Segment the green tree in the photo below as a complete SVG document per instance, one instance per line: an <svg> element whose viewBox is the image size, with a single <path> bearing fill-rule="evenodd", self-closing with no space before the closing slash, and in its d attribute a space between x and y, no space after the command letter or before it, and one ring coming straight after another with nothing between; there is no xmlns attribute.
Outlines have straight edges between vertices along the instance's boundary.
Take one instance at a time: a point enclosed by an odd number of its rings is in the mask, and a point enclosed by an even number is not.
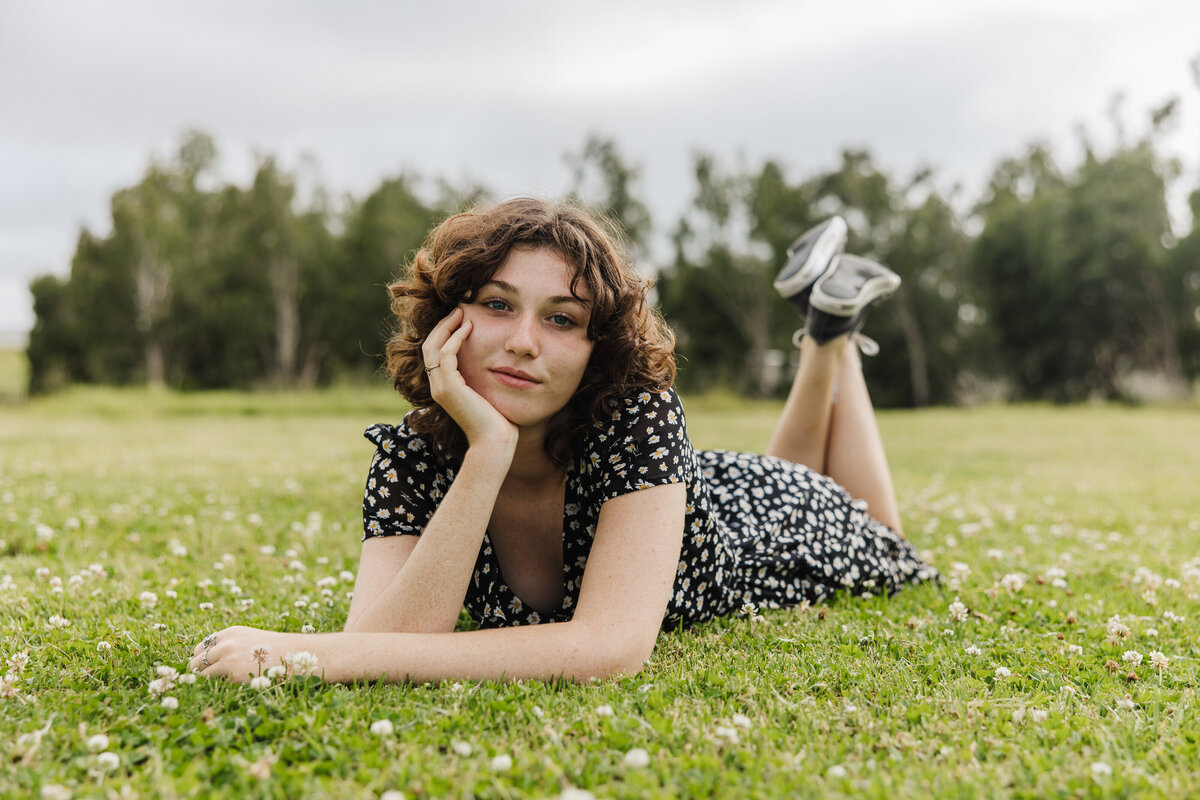
<svg viewBox="0 0 1200 800"><path fill-rule="evenodd" d="M972 263L984 305L995 331L1006 372L1021 396L1069 401L1095 396L1112 398L1123 395L1122 380L1135 371L1155 372L1180 389L1183 380L1177 329L1179 316L1168 298L1175 292L1162 242L1171 235L1165 197L1171 167L1158 157L1152 135L1135 144L1119 146L1106 157L1089 148L1082 163L1072 173L1062 173L1044 148L1032 146L1024 156L998 165L979 211L985 225L974 246Z"/></svg>
<svg viewBox="0 0 1200 800"><path fill-rule="evenodd" d="M332 356L341 371L363 375L378 370L382 362L383 347L391 326L390 301L387 286L398 277L434 223L448 211L428 206L417 195L415 189L416 178L407 174L384 180L379 187L347 212L335 270L328 272L323 294L328 302L313 312L320 320ZM443 184L443 203L458 204L462 195ZM479 192L468 192L468 202L479 199Z"/></svg>
<svg viewBox="0 0 1200 800"><path fill-rule="evenodd" d="M632 255L641 259L648 255L652 228L652 218L648 207L636 193L641 170L629 164L619 151L614 140L591 134L578 154L567 154L566 159L574 172L570 196L618 223L633 249Z"/></svg>

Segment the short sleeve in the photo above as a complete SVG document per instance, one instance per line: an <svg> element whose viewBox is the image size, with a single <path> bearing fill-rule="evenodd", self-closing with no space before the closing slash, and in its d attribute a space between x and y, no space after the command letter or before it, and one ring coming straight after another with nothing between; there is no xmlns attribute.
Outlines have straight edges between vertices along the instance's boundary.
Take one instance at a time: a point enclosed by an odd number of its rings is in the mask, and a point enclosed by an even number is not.
<svg viewBox="0 0 1200 800"><path fill-rule="evenodd" d="M366 429L363 435L377 447L370 466L363 498L364 539L380 536L401 535L420 535L446 492L450 479L444 470L439 470L426 441L408 427L407 418L400 426L377 424Z"/></svg>
<svg viewBox="0 0 1200 800"><path fill-rule="evenodd" d="M598 476L601 503L630 492L665 484L690 481L692 467L691 444L687 434L682 404L673 388L662 392L639 391L625 397L607 426L602 426L596 437L596 446L584 456L590 460L593 474Z"/></svg>

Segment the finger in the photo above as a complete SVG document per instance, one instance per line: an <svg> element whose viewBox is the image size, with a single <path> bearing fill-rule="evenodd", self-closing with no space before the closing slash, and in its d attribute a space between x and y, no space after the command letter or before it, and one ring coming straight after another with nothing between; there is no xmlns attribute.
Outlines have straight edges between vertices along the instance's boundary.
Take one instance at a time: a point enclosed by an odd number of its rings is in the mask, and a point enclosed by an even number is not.
<svg viewBox="0 0 1200 800"><path fill-rule="evenodd" d="M465 312L460 308L456 308L435 325L426 339L422 346L422 353L425 361L429 363L435 358L448 339L461 323Z"/></svg>
<svg viewBox="0 0 1200 800"><path fill-rule="evenodd" d="M438 353L439 365L449 372L457 371L457 355L463 343L473 330L473 321L467 320L449 337Z"/></svg>

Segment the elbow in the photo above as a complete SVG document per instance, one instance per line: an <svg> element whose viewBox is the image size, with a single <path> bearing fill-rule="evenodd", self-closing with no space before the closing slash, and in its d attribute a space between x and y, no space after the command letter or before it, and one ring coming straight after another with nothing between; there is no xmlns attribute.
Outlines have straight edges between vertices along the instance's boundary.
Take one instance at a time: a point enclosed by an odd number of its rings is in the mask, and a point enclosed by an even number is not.
<svg viewBox="0 0 1200 800"><path fill-rule="evenodd" d="M614 635L610 632L597 632L583 625L573 650L575 657L572 677L577 681L598 680L614 680L639 674L648 662L652 653L657 634L647 642L629 633Z"/></svg>

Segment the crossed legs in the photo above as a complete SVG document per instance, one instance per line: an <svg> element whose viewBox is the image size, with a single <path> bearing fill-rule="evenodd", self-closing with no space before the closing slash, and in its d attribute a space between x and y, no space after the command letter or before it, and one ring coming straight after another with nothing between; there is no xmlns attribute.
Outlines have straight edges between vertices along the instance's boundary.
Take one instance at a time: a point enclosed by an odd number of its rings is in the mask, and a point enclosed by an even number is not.
<svg viewBox="0 0 1200 800"><path fill-rule="evenodd" d="M851 496L866 501L870 515L902 534L902 529L894 488L875 414L863 375L858 350L846 335L820 345L810 337L802 338L800 366L766 453L798 463L827 475L847 490Z"/></svg>

